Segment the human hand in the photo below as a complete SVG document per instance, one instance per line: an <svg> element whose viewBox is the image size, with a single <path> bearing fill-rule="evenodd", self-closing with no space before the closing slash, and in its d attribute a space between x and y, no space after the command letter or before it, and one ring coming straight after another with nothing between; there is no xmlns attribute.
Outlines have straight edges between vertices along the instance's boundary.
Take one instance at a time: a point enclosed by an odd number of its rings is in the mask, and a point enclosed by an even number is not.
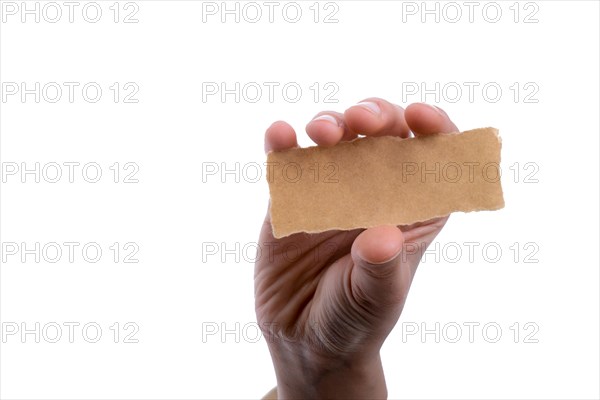
<svg viewBox="0 0 600 400"><path fill-rule="evenodd" d="M347 231L330 231L317 234L298 233L279 239L274 238L268 211L258 240L262 249L270 249L258 257L255 267L255 304L258 321L267 340L276 372L278 398L387 398L387 392L379 351L384 341L398 320L422 254L443 227L448 217L438 218L408 226L385 226ZM354 139L360 134L371 136L389 135L409 138L411 130L416 136L438 133L457 132L457 128L444 111L436 107L420 103L412 104L405 109L381 99L369 98L341 113L329 111L319 113L305 128L308 134L318 146L332 146L339 142ZM279 120L269 127L265 136L265 151L278 151L298 146L293 127ZM418 246L418 251L406 251L406 243ZM339 198L339 206L344 207L344 198Z"/></svg>

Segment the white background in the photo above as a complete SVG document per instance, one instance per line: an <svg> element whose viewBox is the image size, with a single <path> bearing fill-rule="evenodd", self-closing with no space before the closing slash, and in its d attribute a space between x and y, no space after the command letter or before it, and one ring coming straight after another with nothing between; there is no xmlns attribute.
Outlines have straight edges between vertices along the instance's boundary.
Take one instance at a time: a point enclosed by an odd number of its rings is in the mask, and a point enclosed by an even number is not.
<svg viewBox="0 0 600 400"><path fill-rule="evenodd" d="M471 17L465 3L427 2L439 14L423 14L422 2L356 1L321 2L316 24L313 2L298 2L303 14L295 24L285 20L280 1L270 23L267 6L258 1L263 19L252 24L256 11L239 3L239 24L232 13L221 23L222 2L178 1L140 1L117 4L120 13L116 24L113 1L99 1L103 16L94 24L82 17L83 1L75 9L72 24L61 1L62 20L50 24L56 10L21 20L21 1L16 14L3 0L0 47L1 113L1 156L4 178L1 194L1 317L2 325L0 397L9 399L126 399L259 398L276 384L266 343L256 338L253 292L253 250L269 198L265 178L253 183L256 163L263 165L263 132L275 119L287 120L297 129L301 145L311 145L303 127L320 109L344 110L366 97L378 96L403 105L424 100L444 108L462 130L488 126L499 127L503 142L502 166L506 208L497 212L453 215L419 270L400 321L382 351L390 398L599 398L598 139L599 4L594 1L497 2L490 6L478 1ZM33 168L36 162L50 174L50 163L79 162L72 184L66 166L58 184L31 175L8 175L14 165ZM72 264L65 251L57 263L22 253L36 244L79 242ZM236 96L203 96L206 82L225 83L229 89L255 82L263 88L262 98L253 104L254 90ZM55 81L63 88L63 98L52 104L53 93L10 96L11 82L29 89ZM98 184L84 181L81 166L94 162L99 164L103 174ZM96 264L83 260L81 250L85 243L97 243L104 253ZM82 98L81 87L95 81L104 91L95 104ZM298 102L284 98L281 88L288 83L303 90ZM213 165L234 169L237 162L241 173L203 175ZM124 183L127 162L137 164L136 183ZM83 336L82 327L90 322L102 327L102 336L95 344L93 327ZM78 82L71 104L65 82ZM33 332L22 337L21 328L33 330L40 323L39 344ZM136 263L126 263L123 258L137 246ZM277 82L272 102L264 82ZM78 323L71 344L66 322ZM478 242L471 260L464 242ZM117 242L121 249L115 264L110 246ZM117 82L121 90L116 104L110 86ZM434 331L438 322L439 344L433 332L421 337L422 327ZM133 86L137 103L123 102ZM55 324L62 326L62 337L54 344ZM121 163L117 184L110 166ZM124 17L133 12L137 23L123 23ZM471 343L467 323L477 324ZM219 8L217 15L202 14L214 5ZM455 344L456 326L462 327L462 336ZM221 250L237 248L241 251L229 255ZM476 85L471 99L466 84ZM295 18L293 5L285 18ZM464 89L456 100L456 86ZM115 343L115 322L120 334Z"/></svg>

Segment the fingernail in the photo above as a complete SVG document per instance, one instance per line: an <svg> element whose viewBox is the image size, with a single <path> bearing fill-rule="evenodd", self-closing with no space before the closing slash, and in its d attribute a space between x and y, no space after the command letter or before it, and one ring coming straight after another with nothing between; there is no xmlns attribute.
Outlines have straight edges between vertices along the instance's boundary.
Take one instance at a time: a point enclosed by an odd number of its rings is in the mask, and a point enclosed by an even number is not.
<svg viewBox="0 0 600 400"><path fill-rule="evenodd" d="M313 119L313 121L326 121L331 123L337 126L339 126L338 120L332 116L330 115L324 114Z"/></svg>
<svg viewBox="0 0 600 400"><path fill-rule="evenodd" d="M436 106L430 104L424 103L422 104L424 104L438 113L442 115L444 115L444 113L441 109Z"/></svg>
<svg viewBox="0 0 600 400"><path fill-rule="evenodd" d="M375 114L378 115L381 113L381 110L378 104L374 102L361 102L356 105L362 107Z"/></svg>

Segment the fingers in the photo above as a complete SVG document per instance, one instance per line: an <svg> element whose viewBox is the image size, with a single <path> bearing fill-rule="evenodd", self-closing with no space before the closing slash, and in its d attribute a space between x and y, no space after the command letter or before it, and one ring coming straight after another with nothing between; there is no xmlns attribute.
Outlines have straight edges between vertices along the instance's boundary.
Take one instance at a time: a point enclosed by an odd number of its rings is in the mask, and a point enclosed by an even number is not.
<svg viewBox="0 0 600 400"><path fill-rule="evenodd" d="M387 135L392 136L409 137L410 130L404 116L404 108L379 98L368 98L345 111L344 115L345 123L351 131L370 136L380 136Z"/></svg>
<svg viewBox="0 0 600 400"><path fill-rule="evenodd" d="M349 130L345 124L343 114L332 111L324 111L317 114L306 126L306 131L309 137L317 144L321 146L332 146L341 141L346 141L351 140L357 137L357 135Z"/></svg>
<svg viewBox="0 0 600 400"><path fill-rule="evenodd" d="M264 148L266 153L272 150L275 151L279 151L298 146L296 134L293 128L287 123L283 121L276 121L266 130Z"/></svg>
<svg viewBox="0 0 600 400"><path fill-rule="evenodd" d="M432 134L437 133L447 133L456 132L459 130L443 110L435 106L423 103L414 103L407 107L404 114L405 119L415 136Z"/></svg>
<svg viewBox="0 0 600 400"><path fill-rule="evenodd" d="M371 136L393 135L391 136L409 137L410 130L404 116L404 108L379 98L368 98L342 113L331 111L325 111L318 114L306 125L306 132L317 145L324 146L332 146L340 142L354 139L360 134Z"/></svg>
<svg viewBox="0 0 600 400"><path fill-rule="evenodd" d="M361 233L355 240L352 246L351 253L354 264L351 277L352 281L352 292L358 304L370 313L375 314L388 310L390 306L399 309L403 305L412 277L410 268L402 262L401 257L404 240L402 232L396 226L381 226L368 229Z"/></svg>
<svg viewBox="0 0 600 400"><path fill-rule="evenodd" d="M335 111L324 111L317 114L306 126L306 131L309 137L317 144L321 146L332 146L340 142L354 139L360 134L368 136L381 136L386 135L397 136L405 138L409 137L411 130L416 136L437 133L447 133L459 131L457 127L443 110L438 107L422 103L416 103L409 105L406 109L382 99L376 98L368 98L349 108L343 114ZM281 150L297 146L296 135L292 127L281 121L277 121L267 131L265 146L265 150Z"/></svg>

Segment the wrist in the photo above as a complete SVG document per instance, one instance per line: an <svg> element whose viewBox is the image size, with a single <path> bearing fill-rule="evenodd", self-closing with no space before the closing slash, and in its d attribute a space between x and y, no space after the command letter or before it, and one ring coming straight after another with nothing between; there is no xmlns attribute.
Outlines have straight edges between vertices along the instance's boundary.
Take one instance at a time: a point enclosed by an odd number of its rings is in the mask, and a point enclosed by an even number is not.
<svg viewBox="0 0 600 400"><path fill-rule="evenodd" d="M355 355L329 359L311 354L295 354L291 352L284 353L271 350L272 357L277 378L277 399L303 399L307 398L340 399L387 399L387 390L383 369L379 353L359 356Z"/></svg>

